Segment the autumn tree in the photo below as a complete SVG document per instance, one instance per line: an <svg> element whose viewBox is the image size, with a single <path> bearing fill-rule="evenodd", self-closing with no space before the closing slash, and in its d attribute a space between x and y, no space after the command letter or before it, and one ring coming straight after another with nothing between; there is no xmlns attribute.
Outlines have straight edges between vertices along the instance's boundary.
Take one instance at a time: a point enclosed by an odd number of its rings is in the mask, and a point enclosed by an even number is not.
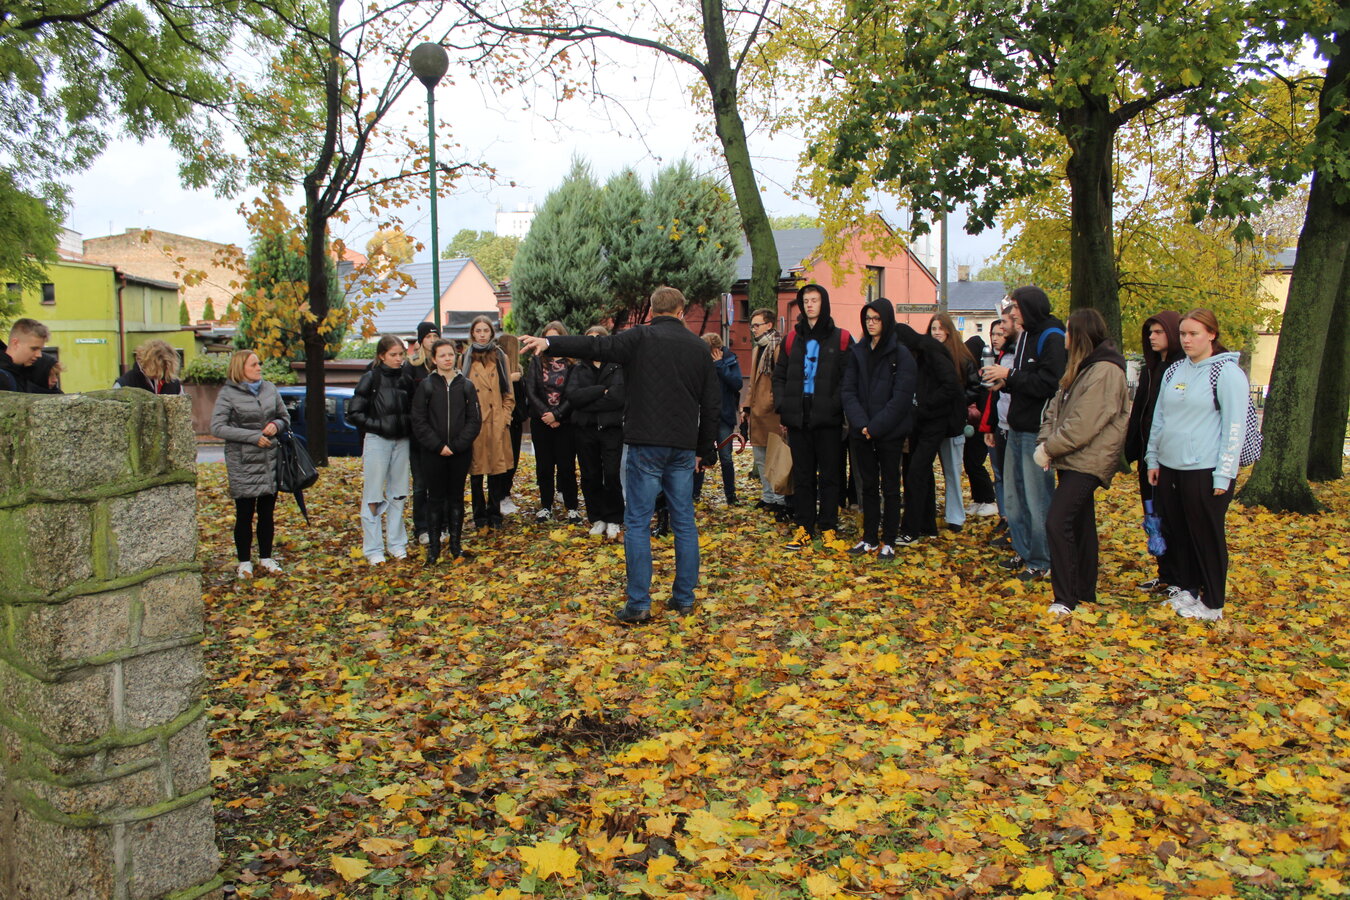
<svg viewBox="0 0 1350 900"><path fill-rule="evenodd" d="M455 235L442 254L442 259L472 258L494 285L511 278L511 269L522 240L514 235L497 235L492 232L463 229Z"/></svg>
<svg viewBox="0 0 1350 900"><path fill-rule="evenodd" d="M753 257L749 293L751 307L776 306L780 266L772 227L761 196L761 190L750 150L742 108L744 87L750 67L762 61L756 56L777 27L775 14L787 8L775 0L768 0L757 8L727 5L721 0L699 0L697 14L686 19L657 17L653 24L633 18L625 22L613 22L607 9L581 0L562 0L556 3L523 6L496 0L455 0L476 21L492 31L541 41L548 64L558 66L565 64L567 55L556 48L615 41L656 52L694 70L708 94L716 136L727 168L743 231Z"/></svg>
<svg viewBox="0 0 1350 900"><path fill-rule="evenodd" d="M308 306L308 267L302 235L295 228L285 232L266 231L254 236L247 262L247 276L243 289L234 299L239 314L234 341L236 348L266 349L283 359L292 360L304 359L301 311ZM346 312L346 305L335 262L330 254L326 274L333 308ZM347 324L344 317L325 336L325 358L334 358L341 347Z"/></svg>
<svg viewBox="0 0 1350 900"><path fill-rule="evenodd" d="M1009 203L1044 191L1058 172L1051 162L1061 156L1068 189L1069 307L1094 307L1104 315L1113 334L1120 335L1120 307L1114 231L1117 179L1112 167L1119 130L1170 100L1214 137L1216 170L1229 165L1224 136L1230 104L1247 90L1244 63L1278 55L1249 24L1257 10L1248 0L1226 0L1200 5L1157 0L1121 5L1098 0L1073 0L1049 5L1010 0L938 0L929 3L844 0L834 21L840 36L819 48L837 90L821 99L815 110L826 131L809 149L826 182L847 186L862 183L884 187L930 218L961 204L969 205L968 229L987 228ZM1246 212L1254 211L1257 197L1249 197ZM916 218L917 230L926 230L926 219Z"/></svg>
<svg viewBox="0 0 1350 900"><path fill-rule="evenodd" d="M227 99L224 59L232 33L253 14L250 4L180 4L131 0L44 0L40 3L0 2L0 118L6 125L0 132L0 269L13 281L30 286L40 281L46 264L56 259L56 238L68 209L68 177L88 167L119 131L138 140L162 135L189 162L183 173L190 184L201 185L203 172L191 165L201 143L217 139L221 130L213 114Z"/></svg>
<svg viewBox="0 0 1350 900"><path fill-rule="evenodd" d="M1286 164L1312 170L1312 181L1283 319L1263 422L1264 452L1238 497L1244 503L1281 511L1312 512L1320 507L1307 482L1311 474L1324 479L1340 472L1349 396L1345 358L1350 351L1346 306L1350 299L1350 108L1350 0L1343 0L1326 16L1319 11L1303 19L1291 15L1290 27L1304 29L1328 62L1320 94L1315 139L1302 153L1286 151Z"/></svg>
<svg viewBox="0 0 1350 900"><path fill-rule="evenodd" d="M275 0L274 16L286 25L287 42L267 60L267 77L261 86L242 89L239 115L249 152L242 156L212 155L222 187L251 183L301 191L304 201L302 226L307 282L306 306L299 311L306 368L308 446L317 463L326 463L326 422L324 418L324 350L331 334L345 323L347 314L336 301L328 275L330 253L344 253L344 243L332 233L332 225L345 221L357 204L382 228L398 226L396 209L426 194L429 159L421 128L403 131L385 122L414 81L409 65L411 46L426 41L449 44L454 24L443 21L438 8L398 2L364 6L337 0ZM442 167L437 189L448 192L464 164ZM480 58L487 47L450 47L469 59ZM285 232L281 217L263 216L269 225ZM365 272L381 272L381 260L371 259ZM452 147L446 146L441 158L453 158Z"/></svg>

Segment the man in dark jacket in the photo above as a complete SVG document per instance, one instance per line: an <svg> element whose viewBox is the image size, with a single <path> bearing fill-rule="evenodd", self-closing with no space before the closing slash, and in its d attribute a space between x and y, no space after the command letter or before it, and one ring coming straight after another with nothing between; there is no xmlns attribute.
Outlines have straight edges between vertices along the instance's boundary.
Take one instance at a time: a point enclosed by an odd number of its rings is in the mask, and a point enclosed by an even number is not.
<svg viewBox="0 0 1350 900"><path fill-rule="evenodd" d="M855 556L877 552L879 561L893 561L900 513L900 473L903 443L912 426L917 372L913 356L896 342L894 309L888 299L880 298L864 306L861 315L863 339L851 347L840 392L850 431L850 450L859 482L859 497L863 512L863 537L849 552Z"/></svg>
<svg viewBox="0 0 1350 900"><path fill-rule="evenodd" d="M1147 319L1142 325L1142 341L1143 361L1128 423L1124 451L1126 461L1137 462L1139 488L1146 515L1153 512L1152 505L1155 489L1148 481L1147 467L1144 463L1144 452L1149 442L1154 411L1156 407L1163 376L1170 365L1185 356L1180 344L1180 313L1167 309ZM1139 583L1140 590L1162 592L1173 583L1169 557L1165 552L1157 558L1157 576Z"/></svg>
<svg viewBox="0 0 1350 900"><path fill-rule="evenodd" d="M628 397L623 436L627 446L624 537L627 576L626 603L617 618L625 624L641 624L650 620L650 586L652 574L650 523L658 493L665 491L674 538L676 571L669 607L683 614L692 611L699 570L698 536L693 507L693 476L697 465L713 465L721 392L708 347L683 324L685 298L678 289L662 285L651 296L652 323L612 335L521 337L522 349L581 359L619 362L623 367Z"/></svg>
<svg viewBox="0 0 1350 900"><path fill-rule="evenodd" d="M1055 483L1054 474L1035 464L1034 453L1044 407L1056 393L1067 362L1063 323L1051 314L1049 297L1037 286L1023 286L1011 292L1013 319L1020 331L1012 367L994 365L983 368L982 377L1011 397L1008 415L1009 430L1004 461L1004 496L1010 534L1016 555L1000 565L1026 580L1048 577L1050 565L1046 523Z"/></svg>
<svg viewBox="0 0 1350 900"><path fill-rule="evenodd" d="M842 463L841 431L844 419L840 389L850 340L848 332L836 327L831 317L828 291L819 284L808 284L800 289L794 304L800 311L794 328L785 341L774 370L773 390L777 411L786 430L793 463L794 519L798 529L787 545L788 550L802 550L818 531L829 541L837 525Z"/></svg>
<svg viewBox="0 0 1350 900"><path fill-rule="evenodd" d="M706 333L702 338L709 348L713 360L721 391L721 410L717 437L719 445L718 454L727 506L736 506L735 475L732 445L729 439L738 425L740 414L740 398L744 384L737 356L724 348L720 336L714 333ZM695 475L695 498L701 496L704 472L700 471Z"/></svg>
<svg viewBox="0 0 1350 900"><path fill-rule="evenodd" d="M29 318L21 318L14 322L9 333L8 342L0 344L0 390L27 393L52 393L47 385L50 366L34 368L43 355L43 349L51 334L44 324Z"/></svg>

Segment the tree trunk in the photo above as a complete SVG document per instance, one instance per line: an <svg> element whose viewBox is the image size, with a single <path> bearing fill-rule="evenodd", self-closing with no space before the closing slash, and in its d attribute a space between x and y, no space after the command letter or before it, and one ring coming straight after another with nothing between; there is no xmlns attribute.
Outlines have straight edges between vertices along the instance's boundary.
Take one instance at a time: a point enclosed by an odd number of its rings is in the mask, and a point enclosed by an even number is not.
<svg viewBox="0 0 1350 900"><path fill-rule="evenodd" d="M701 5L708 62L703 72L712 100L716 133L722 147L739 213L752 256L752 271L749 287L750 307L777 309L777 285L780 271L777 250L769 217L764 207L748 146L744 123L738 109L737 73L730 58L721 0L703 0Z"/></svg>
<svg viewBox="0 0 1350 900"><path fill-rule="evenodd" d="M1071 151L1066 170L1071 196L1071 230L1070 309L1093 308L1102 314L1111 337L1118 347L1123 346L1113 234L1113 151L1116 126L1109 107L1109 97L1086 97L1084 105L1060 113L1061 129L1067 138Z"/></svg>
<svg viewBox="0 0 1350 900"><path fill-rule="evenodd" d="M1263 424L1263 454L1238 498L1245 505L1262 505L1273 511L1315 512L1319 507L1307 480L1315 400L1328 332L1350 249L1350 184L1319 168L1314 174L1281 328ZM1350 139L1350 119L1339 111L1350 83L1350 29L1337 35L1338 52L1329 62L1319 100L1318 139L1330 154Z"/></svg>
<svg viewBox="0 0 1350 900"><path fill-rule="evenodd" d="M1347 431L1347 416L1350 405L1350 256L1347 256L1342 273L1340 288L1331 317L1315 401L1307 471L1308 479L1315 482L1337 480L1344 476L1344 450Z"/></svg>

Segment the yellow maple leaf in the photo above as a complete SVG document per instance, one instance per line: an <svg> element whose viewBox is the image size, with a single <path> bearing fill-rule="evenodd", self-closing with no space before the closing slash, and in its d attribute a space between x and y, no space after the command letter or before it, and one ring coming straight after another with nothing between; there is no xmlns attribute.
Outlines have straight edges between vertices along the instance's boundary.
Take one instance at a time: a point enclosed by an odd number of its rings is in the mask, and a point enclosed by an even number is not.
<svg viewBox="0 0 1350 900"><path fill-rule="evenodd" d="M371 868L366 861L358 858L333 855L330 858L330 867L347 882L355 881L363 878L371 872Z"/></svg>
<svg viewBox="0 0 1350 900"><path fill-rule="evenodd" d="M839 885L832 877L824 873L818 873L805 878L805 885L809 893L814 897L831 897L839 891Z"/></svg>
<svg viewBox="0 0 1350 900"><path fill-rule="evenodd" d="M420 855L424 854L434 847L439 842L438 838L431 837L415 839L412 844L413 852Z"/></svg>
<svg viewBox="0 0 1350 900"><path fill-rule="evenodd" d="M899 671L900 667L901 661L898 655L893 653L882 653L873 660L872 667L874 671L884 673L893 673Z"/></svg>
<svg viewBox="0 0 1350 900"><path fill-rule="evenodd" d="M367 852L379 855L387 855L406 846L406 842L397 839L375 838L367 838L359 842L359 846Z"/></svg>
<svg viewBox="0 0 1350 900"><path fill-rule="evenodd" d="M709 843L719 843L726 839L726 826L724 822L706 809L700 809L691 814L686 823L686 829L691 835Z"/></svg>
<svg viewBox="0 0 1350 900"><path fill-rule="evenodd" d="M774 813L774 804L767 800L760 800L750 805L746 811L746 816L755 821L761 821Z"/></svg>
<svg viewBox="0 0 1350 900"><path fill-rule="evenodd" d="M1049 886L1055 882L1055 875L1045 866L1036 866L1034 867L1021 867L1019 875L1015 882L1016 885L1028 891L1039 891Z"/></svg>
<svg viewBox="0 0 1350 900"><path fill-rule="evenodd" d="M517 848L519 856L527 870L543 880L555 874L568 879L577 875L576 865L580 858L578 852L558 842L543 841L533 846Z"/></svg>
<svg viewBox="0 0 1350 900"><path fill-rule="evenodd" d="M657 883L669 877L676 865L675 857L665 854L661 854L648 860L646 871L647 880Z"/></svg>

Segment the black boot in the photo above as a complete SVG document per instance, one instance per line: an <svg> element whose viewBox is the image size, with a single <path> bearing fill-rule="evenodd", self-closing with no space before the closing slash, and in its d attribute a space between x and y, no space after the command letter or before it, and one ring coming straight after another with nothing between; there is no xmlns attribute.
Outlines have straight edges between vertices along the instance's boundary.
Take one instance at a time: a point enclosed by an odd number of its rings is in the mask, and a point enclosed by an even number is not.
<svg viewBox="0 0 1350 900"><path fill-rule="evenodd" d="M656 524L652 534L658 538L665 538L669 533L669 511L667 507L662 507L655 512Z"/></svg>
<svg viewBox="0 0 1350 900"><path fill-rule="evenodd" d="M427 551L424 565L431 566L436 564L439 558L441 547L441 523L434 509L429 516L429 524Z"/></svg>
<svg viewBox="0 0 1350 900"><path fill-rule="evenodd" d="M452 507L448 532L449 552L454 559L473 559L473 553L462 550L463 511L462 507Z"/></svg>

